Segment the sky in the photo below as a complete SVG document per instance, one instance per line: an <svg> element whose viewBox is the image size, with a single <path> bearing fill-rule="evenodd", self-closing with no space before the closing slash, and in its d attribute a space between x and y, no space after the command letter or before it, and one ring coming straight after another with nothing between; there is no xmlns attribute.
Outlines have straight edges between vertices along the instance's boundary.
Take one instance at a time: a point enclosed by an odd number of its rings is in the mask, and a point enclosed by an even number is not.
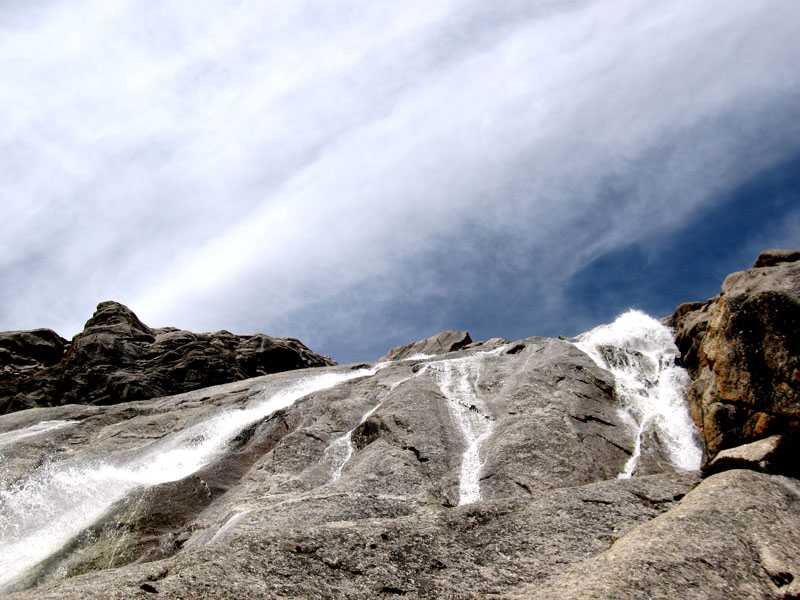
<svg viewBox="0 0 800 600"><path fill-rule="evenodd" d="M0 331L49 327L68 338L79 332L99 301L122 301L150 326L291 336L340 362L374 360L393 347L448 329L468 329L474 338L575 335L634 307L658 317L670 314L679 303L712 297L727 273L750 267L761 249L800 247L800 5L792 0L662 0L386 1L124 0L0 0Z"/></svg>

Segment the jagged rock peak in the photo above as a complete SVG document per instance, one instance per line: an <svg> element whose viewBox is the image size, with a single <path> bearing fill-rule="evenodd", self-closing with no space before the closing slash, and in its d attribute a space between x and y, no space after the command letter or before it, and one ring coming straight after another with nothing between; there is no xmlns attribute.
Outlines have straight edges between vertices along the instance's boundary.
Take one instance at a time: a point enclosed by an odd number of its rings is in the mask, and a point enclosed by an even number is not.
<svg viewBox="0 0 800 600"><path fill-rule="evenodd" d="M448 330L437 334L425 339L408 344L391 348L388 353L378 360L379 362L403 359L415 355L439 355L458 350L472 343L472 339L467 331Z"/></svg>
<svg viewBox="0 0 800 600"><path fill-rule="evenodd" d="M126 306L116 301L103 301L98 304L94 314L86 323L84 327L84 333L89 330L99 327L108 327L122 325L134 330L148 335L153 336L153 332L151 328L141 322L134 312Z"/></svg>

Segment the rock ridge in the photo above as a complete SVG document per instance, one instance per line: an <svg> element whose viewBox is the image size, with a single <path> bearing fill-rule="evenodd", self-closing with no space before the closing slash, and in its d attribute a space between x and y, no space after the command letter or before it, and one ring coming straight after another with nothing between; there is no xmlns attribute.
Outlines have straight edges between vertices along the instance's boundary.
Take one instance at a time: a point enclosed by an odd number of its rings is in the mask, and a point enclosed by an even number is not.
<svg viewBox="0 0 800 600"><path fill-rule="evenodd" d="M118 302L106 301L100 303L82 331L69 342L48 329L0 333L0 414L35 407L74 403L87 404L109 404L158 397L267 374L302 368L335 365L331 359L314 353L295 338L276 338L261 334L242 336L223 331L208 333L196 333L171 327L151 328L139 320L133 311Z"/></svg>
<svg viewBox="0 0 800 600"><path fill-rule="evenodd" d="M380 358L378 362L382 362L396 360L400 360L417 355L437 355L444 354L461 349L472 343L472 339L467 331L448 330L434 335L426 339L417 341L412 343L391 348L387 354Z"/></svg>

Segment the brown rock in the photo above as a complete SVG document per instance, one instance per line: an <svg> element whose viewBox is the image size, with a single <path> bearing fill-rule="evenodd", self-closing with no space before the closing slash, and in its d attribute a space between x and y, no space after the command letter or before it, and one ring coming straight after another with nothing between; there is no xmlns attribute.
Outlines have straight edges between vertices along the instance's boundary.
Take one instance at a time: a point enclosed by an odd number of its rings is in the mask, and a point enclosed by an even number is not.
<svg viewBox="0 0 800 600"><path fill-rule="evenodd" d="M690 388L689 397L693 416L705 439L710 459L719 451L775 434L783 434L791 438L797 435L800 421L800 282L800 251L768 251L759 256L759 267L729 275L722 286L722 294L706 302L681 305L668 322L676 329L676 342L683 355L683 362L695 380Z"/></svg>
<svg viewBox="0 0 800 600"><path fill-rule="evenodd" d="M755 268L773 266L787 262L794 262L800 260L800 250L774 249L766 250L761 253L754 264Z"/></svg>

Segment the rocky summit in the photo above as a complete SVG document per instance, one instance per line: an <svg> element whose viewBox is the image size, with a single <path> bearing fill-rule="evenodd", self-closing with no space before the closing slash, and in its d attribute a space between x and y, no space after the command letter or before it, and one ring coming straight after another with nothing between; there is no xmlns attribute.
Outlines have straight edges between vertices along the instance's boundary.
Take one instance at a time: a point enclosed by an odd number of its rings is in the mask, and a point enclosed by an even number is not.
<svg viewBox="0 0 800 600"><path fill-rule="evenodd" d="M19 409L0 417L0 592L10 599L147 598L494 598L498 599L607 598L799 598L800 594L800 483L797 478L799 252L767 251L749 271L729 275L718 297L682 306L663 323L634 311L573 339L472 340L467 332L448 331L392 350L376 364L332 365L294 340L149 329L121 304L104 303L71 345L47 330L1 334L5 406Z"/></svg>

